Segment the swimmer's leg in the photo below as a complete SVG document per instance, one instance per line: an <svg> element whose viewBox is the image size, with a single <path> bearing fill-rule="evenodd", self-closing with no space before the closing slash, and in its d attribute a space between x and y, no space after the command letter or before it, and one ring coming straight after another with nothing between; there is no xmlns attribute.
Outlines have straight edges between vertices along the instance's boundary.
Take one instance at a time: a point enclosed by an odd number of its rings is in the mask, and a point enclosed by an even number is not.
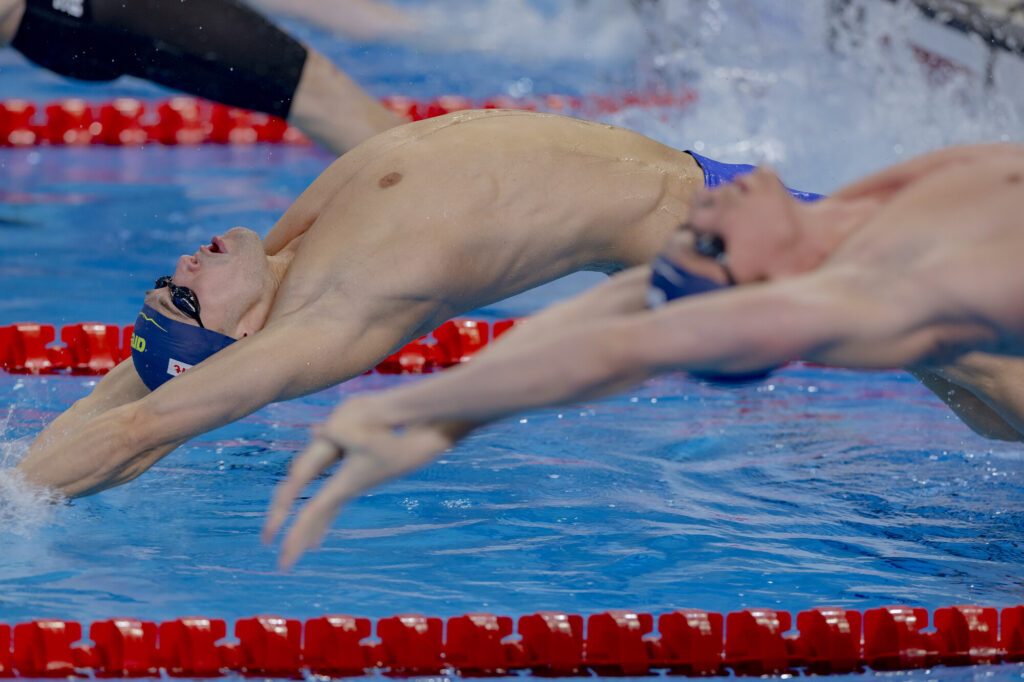
<svg viewBox="0 0 1024 682"><path fill-rule="evenodd" d="M288 120L307 135L327 148L340 154L372 136L398 125L403 122L397 115L384 107L337 67L321 54L310 50L294 97Z"/></svg>
<svg viewBox="0 0 1024 682"><path fill-rule="evenodd" d="M27 0L25 12L12 45L36 63L57 73L77 79L103 81L131 75L229 105L265 112L292 120L302 130L337 153L343 152L370 136L401 122L326 59L291 37L258 12L237 0L131 0L82 0L72 13L54 7L49 0Z"/></svg>

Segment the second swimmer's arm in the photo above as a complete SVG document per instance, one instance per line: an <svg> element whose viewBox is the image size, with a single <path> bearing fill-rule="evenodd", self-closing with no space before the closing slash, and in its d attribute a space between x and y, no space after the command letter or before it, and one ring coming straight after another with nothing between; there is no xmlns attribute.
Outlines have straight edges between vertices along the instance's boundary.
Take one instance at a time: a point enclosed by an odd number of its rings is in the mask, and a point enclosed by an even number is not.
<svg viewBox="0 0 1024 682"><path fill-rule="evenodd" d="M400 390L384 393L378 398L395 424L413 424L457 418L482 422L502 418L524 410L595 398L614 393L664 371L682 370L716 374L743 374L773 368L798 358L856 367L897 367L922 358L935 346L935 332L926 324L903 313L905 308L887 304L844 276L816 275L695 297L659 308L579 323L524 342L504 352L483 352L467 365Z"/></svg>
<svg viewBox="0 0 1024 682"><path fill-rule="evenodd" d="M642 266L625 271L575 297L556 304L521 322L486 350L488 356L500 358L507 354L518 354L523 347L529 349L536 339L547 338L561 330L642 310L646 307L645 297L650 279L650 267ZM456 419L448 422L444 428L459 439L482 423L477 421ZM403 389L395 391L400 394Z"/></svg>

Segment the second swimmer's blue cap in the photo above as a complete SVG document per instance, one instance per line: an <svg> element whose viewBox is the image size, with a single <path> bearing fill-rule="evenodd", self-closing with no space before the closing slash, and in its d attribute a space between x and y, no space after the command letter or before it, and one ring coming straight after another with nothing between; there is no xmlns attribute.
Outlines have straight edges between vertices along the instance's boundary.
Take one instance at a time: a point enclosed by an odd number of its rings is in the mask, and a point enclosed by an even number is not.
<svg viewBox="0 0 1024 682"><path fill-rule="evenodd" d="M150 390L154 390L170 379L184 372L219 351L235 342L233 338L217 332L179 322L159 313L145 304L137 317L131 342L133 363L139 376Z"/></svg>
<svg viewBox="0 0 1024 682"><path fill-rule="evenodd" d="M658 308L675 299L725 288L729 286L690 272L663 255L659 255L652 263L651 280L647 296L648 308ZM731 375L725 375L698 373L691 373L691 376L720 387L731 387L760 381L770 375L770 371Z"/></svg>
<svg viewBox="0 0 1024 682"><path fill-rule="evenodd" d="M647 303L650 308L657 308L672 300L691 295L705 293L726 287L726 285L702 276L691 273L663 255L658 255L652 263L651 279L647 297Z"/></svg>

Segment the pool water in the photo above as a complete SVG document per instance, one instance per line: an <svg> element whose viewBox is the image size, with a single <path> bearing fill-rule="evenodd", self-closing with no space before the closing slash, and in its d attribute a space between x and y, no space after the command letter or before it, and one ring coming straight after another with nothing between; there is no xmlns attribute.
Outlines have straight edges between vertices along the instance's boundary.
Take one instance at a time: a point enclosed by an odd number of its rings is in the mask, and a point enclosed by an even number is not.
<svg viewBox="0 0 1024 682"><path fill-rule="evenodd" d="M323 543L288 575L275 571L276 550L259 545L258 533L270 492L307 439L308 430L348 395L418 380L413 377L366 376L307 398L277 405L189 442L131 485L68 504L48 505L0 474L0 623L48 616L90 621L124 614L159 621L193 613L231 619L265 612L305 618L333 611L379 617L410 611L445 617L478 610L515 615L546 609L588 613L616 607L656 611L692 607L724 612L753 606L797 610L828 604L863 609L897 602L933 608L962 602L1002 606L1024 602L1024 458L1018 445L989 442L975 436L909 376L898 372L862 373L795 366L758 385L725 391L669 375L611 400L524 415L484 429L423 471L378 489L346 509ZM606 118L670 143L734 161L773 162L795 186L825 192L862 173L928 149L963 141L1021 139L1022 102L967 75L936 86L907 57L915 24L905 4L869 6L866 36L896 35L884 49L874 42L828 47L825 10L801 3L755 2L680 4L660 18L611 1L569 4L491 1L453 4L445 24L434 5L405 2L441 35L409 45L357 45L290 21L288 25L336 59L376 94L594 93L685 82L698 88L701 101L690 110L627 110ZM331 159L313 148L290 147L0 150L0 321L131 323L142 291L182 253L235 223L264 231ZM42 425L92 388L92 378L20 377L0 373L0 461L13 465ZM35 70L10 51L0 53L0 98L108 97L111 90L67 82ZM601 279L581 274L479 311L487 319L523 315ZM938 679L1023 678L1021 665L988 669L943 669L911 675ZM553 46L532 31L538 21L581 47ZM143 97L163 96L152 86L126 81L112 91Z"/></svg>

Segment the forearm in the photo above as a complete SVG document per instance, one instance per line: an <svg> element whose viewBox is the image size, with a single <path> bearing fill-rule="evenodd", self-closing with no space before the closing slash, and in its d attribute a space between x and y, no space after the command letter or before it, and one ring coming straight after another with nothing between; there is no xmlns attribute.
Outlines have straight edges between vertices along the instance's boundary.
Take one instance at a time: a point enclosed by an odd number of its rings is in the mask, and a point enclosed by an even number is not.
<svg viewBox="0 0 1024 682"><path fill-rule="evenodd" d="M177 445L177 443L160 446L147 443L138 436L144 432L139 426L136 405L129 405L109 411L74 430L73 439L62 433L58 437L40 438L18 466L29 483L55 489L68 496L75 497L94 493L120 484L134 478Z"/></svg>
<svg viewBox="0 0 1024 682"><path fill-rule="evenodd" d="M522 411L598 397L622 390L648 377L642 368L630 363L618 347L621 337L611 329L616 325L611 319L578 324L541 337L520 338L520 342L475 357L472 362L427 380L371 398L387 402L387 410L400 423L458 422L478 425Z"/></svg>
<svg viewBox="0 0 1024 682"><path fill-rule="evenodd" d="M650 267L643 266L630 269L614 276L608 280L570 299L554 304L520 323L487 350L488 354L510 352L523 343L528 343L533 339L566 330L572 326L640 311L646 308L645 298L650 279Z"/></svg>
<svg viewBox="0 0 1024 682"><path fill-rule="evenodd" d="M536 357L541 366L560 362L561 353L554 351L555 357L547 357L546 341L564 336L590 339L590 329L623 316L645 309L644 297L649 279L649 267L637 267L622 273L572 299L554 305L521 323L465 366L447 371L438 377L375 395L369 399L387 404L387 409L401 405L400 413L417 421L429 421L436 418L430 415L442 406L432 404L432 396L465 391L465 385L476 377L486 385L503 385L507 380L500 377L506 374L516 374L522 379L530 381L516 368ZM436 421L445 422L445 429L460 436L500 415L500 408L496 414L474 416L453 404L451 409L437 414ZM569 359L579 362L579 349L575 348L568 355Z"/></svg>

